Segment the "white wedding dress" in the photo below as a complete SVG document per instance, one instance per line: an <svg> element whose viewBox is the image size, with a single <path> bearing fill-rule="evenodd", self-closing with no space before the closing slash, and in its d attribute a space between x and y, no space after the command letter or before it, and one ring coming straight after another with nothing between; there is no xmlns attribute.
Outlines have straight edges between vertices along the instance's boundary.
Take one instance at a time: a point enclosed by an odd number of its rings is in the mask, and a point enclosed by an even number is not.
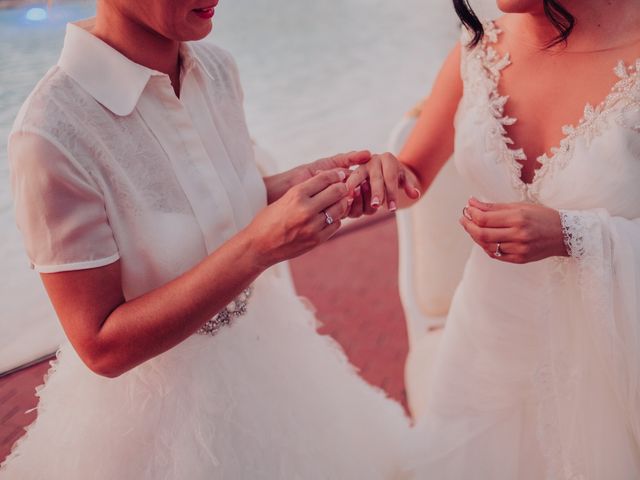
<svg viewBox="0 0 640 480"><path fill-rule="evenodd" d="M174 348L114 379L91 373L68 342L61 347L44 386L39 389L38 417L0 468L1 480L349 480L390 478L396 470L409 426L400 406L362 380L333 341L316 333L314 315L285 282L268 271L255 281L251 296L241 296L205 327ZM245 226L266 204L265 186L255 164L242 106L242 92L235 65L229 54L207 43L182 44L181 96L178 100L167 76L134 63L91 34L91 21L69 26L61 58L34 90L15 122L9 152L17 217L33 268L44 273L97 267L121 260L124 298L133 299L169 282L205 258Z"/></svg>
<svg viewBox="0 0 640 480"><path fill-rule="evenodd" d="M415 449L407 468L418 478L444 480L638 480L640 472L640 63L614 66L617 81L606 99L598 107L586 106L581 122L564 128L565 138L550 156L538 159L543 165L530 186L521 181L519 159L524 159L524 152L513 149L504 127L516 120L504 117L506 98L497 91L501 70L508 66L510 57L498 55L492 46L500 32L493 23L487 23L485 40L471 52L463 49L461 69L465 92L456 117L455 164L478 198L491 202L535 202L560 210L572 258L552 258L525 265L506 264L491 258L479 247L474 247L453 301L436 363L424 417L413 435Z"/></svg>

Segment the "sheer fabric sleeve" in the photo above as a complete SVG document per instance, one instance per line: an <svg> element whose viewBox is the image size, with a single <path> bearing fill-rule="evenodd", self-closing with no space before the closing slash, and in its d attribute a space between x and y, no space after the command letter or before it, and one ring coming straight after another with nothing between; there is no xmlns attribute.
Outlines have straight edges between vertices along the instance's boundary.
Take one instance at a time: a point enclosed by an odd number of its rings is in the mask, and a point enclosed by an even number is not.
<svg viewBox="0 0 640 480"><path fill-rule="evenodd" d="M613 216L603 209L583 211L560 211L567 250L577 264L577 285L585 314L582 325L590 334L594 351L589 352L603 368L609 379L627 419L629 431L640 446L640 219L629 219Z"/></svg>
<svg viewBox="0 0 640 480"><path fill-rule="evenodd" d="M9 157L11 173L11 182L17 225L22 234L31 267L41 273L50 273L95 268L112 263L119 259L118 249L106 214L104 196L86 170L81 167L64 147L44 132L22 130L12 134L9 140Z"/></svg>

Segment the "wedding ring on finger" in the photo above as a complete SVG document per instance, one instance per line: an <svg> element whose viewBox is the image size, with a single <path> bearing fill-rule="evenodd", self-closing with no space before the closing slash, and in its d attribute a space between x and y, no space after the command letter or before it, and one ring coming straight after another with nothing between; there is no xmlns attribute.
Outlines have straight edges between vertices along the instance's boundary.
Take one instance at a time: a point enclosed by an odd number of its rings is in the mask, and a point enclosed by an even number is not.
<svg viewBox="0 0 640 480"><path fill-rule="evenodd" d="M325 210L323 213L325 217L325 221L326 225L332 225L334 222L334 218Z"/></svg>
<svg viewBox="0 0 640 480"><path fill-rule="evenodd" d="M501 249L501 243L498 243L497 246L496 250L494 253L494 257L499 258L503 256L503 253Z"/></svg>
<svg viewBox="0 0 640 480"><path fill-rule="evenodd" d="M473 219L470 214L468 210L470 208L467 206L465 206L462 211L464 217L470 221L473 221Z"/></svg>

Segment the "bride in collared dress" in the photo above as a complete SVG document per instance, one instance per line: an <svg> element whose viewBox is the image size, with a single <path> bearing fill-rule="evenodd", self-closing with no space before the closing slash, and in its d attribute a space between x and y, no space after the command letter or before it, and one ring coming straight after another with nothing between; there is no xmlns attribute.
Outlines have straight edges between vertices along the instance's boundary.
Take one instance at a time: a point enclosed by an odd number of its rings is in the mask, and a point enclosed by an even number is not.
<svg viewBox="0 0 640 480"><path fill-rule="evenodd" d="M165 480L385 479L395 473L409 426L400 406L361 380L336 345L315 333L315 318L291 289L267 269L275 263L303 253L333 236L354 200L344 182L349 166L370 160L369 152L355 152L322 160L264 179L258 173L244 118L241 89L235 64L227 53L211 45L185 42L207 36L216 5L201 2L98 0L97 19L68 26L60 61L44 77L22 107L9 140L9 155L17 218L33 268L39 272L69 341L61 347L39 395L38 416L0 468L2 480Z"/></svg>

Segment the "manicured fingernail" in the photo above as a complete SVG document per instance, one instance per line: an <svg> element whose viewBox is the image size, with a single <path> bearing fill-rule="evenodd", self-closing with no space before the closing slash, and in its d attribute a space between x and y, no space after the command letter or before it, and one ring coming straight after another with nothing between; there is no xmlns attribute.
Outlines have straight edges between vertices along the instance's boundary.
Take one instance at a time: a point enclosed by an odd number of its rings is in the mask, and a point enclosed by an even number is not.
<svg viewBox="0 0 640 480"><path fill-rule="evenodd" d="M340 170L339 169L338 173L340 180L343 181L346 179L346 173L344 171Z"/></svg>
<svg viewBox="0 0 640 480"><path fill-rule="evenodd" d="M389 203L389 209L392 213L393 212L397 210L397 206L396 202L392 201L390 202Z"/></svg>
<svg viewBox="0 0 640 480"><path fill-rule="evenodd" d="M422 193L421 192L418 188L414 188L414 190L416 193L418 197L419 198L420 198Z"/></svg>
<svg viewBox="0 0 640 480"><path fill-rule="evenodd" d="M372 207L377 208L380 206L381 202L378 196L372 198L371 205Z"/></svg>

